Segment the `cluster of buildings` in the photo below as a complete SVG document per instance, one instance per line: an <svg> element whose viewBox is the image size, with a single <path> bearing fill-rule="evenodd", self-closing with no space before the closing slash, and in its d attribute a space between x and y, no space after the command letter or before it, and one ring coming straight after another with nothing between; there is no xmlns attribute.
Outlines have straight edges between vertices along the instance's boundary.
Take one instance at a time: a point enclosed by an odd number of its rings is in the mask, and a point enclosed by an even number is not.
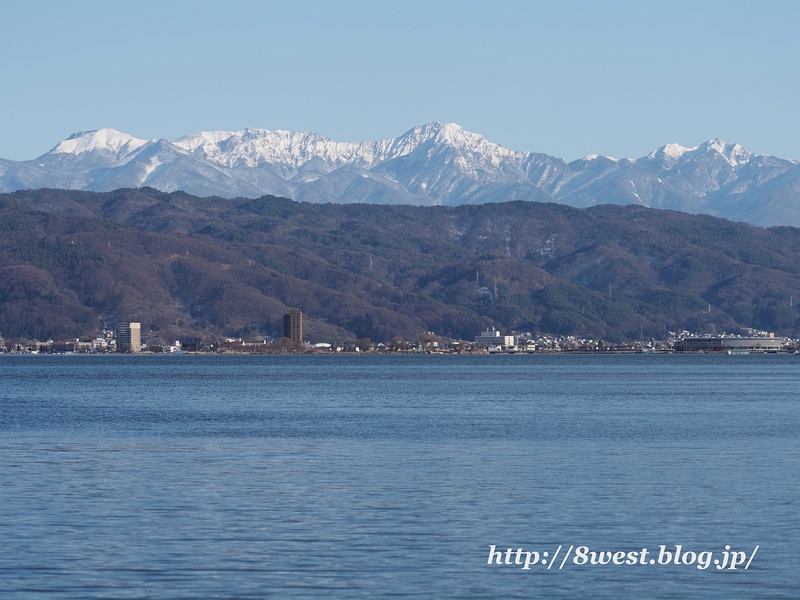
<svg viewBox="0 0 800 600"><path fill-rule="evenodd" d="M691 335L682 337L674 342L674 351L685 352L715 352L738 353L763 352L778 352L789 347L796 348L796 341L777 338L771 333L765 336L750 337L734 336L695 336Z"/></svg>
<svg viewBox="0 0 800 600"><path fill-rule="evenodd" d="M697 334L686 331L678 333L671 332L667 340L651 340L617 343L575 336L562 336L549 334L513 333L505 335L493 328L479 333L473 341L457 340L446 342L430 342L432 333L422 337L419 343L401 346L379 344L371 348L371 352L386 353L584 353L698 352L714 352L731 354L769 352L800 352L800 340L776 337L772 333L751 331L748 336L722 334L713 336Z"/></svg>
<svg viewBox="0 0 800 600"><path fill-rule="evenodd" d="M775 337L774 333L751 330L747 336L726 334L714 335L704 335L685 331L678 333L670 332L669 339L662 341L653 340L615 344L606 341L570 336L559 336L544 334L533 336L529 333L502 336L494 328L490 331L484 331L476 337L474 346L490 353L497 352L707 352L729 353L783 352L800 350L800 341L796 339Z"/></svg>
<svg viewBox="0 0 800 600"><path fill-rule="evenodd" d="M23 353L38 354L77 353L108 353L117 351L117 342L113 330L104 330L100 337L86 337L56 341L49 339L45 341L33 340L24 340L18 341L13 344L7 343L0 336L0 352Z"/></svg>
<svg viewBox="0 0 800 600"><path fill-rule="evenodd" d="M83 354L94 353L137 353L142 352L143 348L141 340L141 324L133 322L117 323L115 329L104 329L101 335L94 337L84 337L67 340L55 341L51 339L46 341L30 340L19 341L13 344L7 344L0 335L0 352L39 354L78 353ZM182 350L181 343L177 341L172 345L160 345L147 350L158 352L178 352Z"/></svg>
<svg viewBox="0 0 800 600"><path fill-rule="evenodd" d="M458 340L444 341L431 332L422 335L417 343L410 343L398 337L388 344L373 344L368 340L310 344L303 341L303 312L293 307L283 318L283 336L277 340L258 335L250 338L226 338L223 343L181 345L177 340L173 345L160 345L142 349L141 324L136 322L119 322L113 330L104 330L100 337L57 342L50 340L45 342L31 341L7 344L0 335L0 352L31 353L139 353L143 351L163 353L194 351L208 352L253 353L297 352L302 353L368 352L377 353L549 353L564 352L583 353L606 352L710 352L734 354L746 353L800 351L800 342L794 339L775 337L773 333L750 330L747 336L733 335L705 335L688 332L673 333L664 341L653 340L616 344L587 338L513 332L505 335L493 327L478 334L473 341Z"/></svg>
<svg viewBox="0 0 800 600"><path fill-rule="evenodd" d="M56 342L51 339L43 342L36 340L22 341L7 347L4 339L0 335L0 352L36 354L63 353L140 353L145 350L149 352L164 353L184 352L188 350L203 351L242 351L246 352L259 351L271 341L263 337L247 340L229 338L222 344L211 344L200 347L196 344L182 346L180 341L167 345L160 344L156 346L143 348L140 322L122 322L117 324L113 330L105 329L101 335L95 338L80 338ZM303 348L303 315L301 311L293 308L284 317L283 324L284 336L292 347Z"/></svg>

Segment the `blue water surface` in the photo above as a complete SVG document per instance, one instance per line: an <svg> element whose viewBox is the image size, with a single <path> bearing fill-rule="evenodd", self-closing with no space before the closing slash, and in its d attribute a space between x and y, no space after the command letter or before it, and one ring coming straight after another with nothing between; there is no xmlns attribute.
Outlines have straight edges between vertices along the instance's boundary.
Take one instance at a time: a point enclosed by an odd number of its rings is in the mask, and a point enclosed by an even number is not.
<svg viewBox="0 0 800 600"><path fill-rule="evenodd" d="M0 356L0 596L4 598L403 598L800 598L800 482L800 357L792 355L348 356L4 356ZM571 558L559 569L567 548L584 545L595 551L674 551L676 543L693 552L757 551L748 569L697 569L695 565L575 565ZM554 566L487 565L490 544L505 549L554 553L563 546Z"/></svg>

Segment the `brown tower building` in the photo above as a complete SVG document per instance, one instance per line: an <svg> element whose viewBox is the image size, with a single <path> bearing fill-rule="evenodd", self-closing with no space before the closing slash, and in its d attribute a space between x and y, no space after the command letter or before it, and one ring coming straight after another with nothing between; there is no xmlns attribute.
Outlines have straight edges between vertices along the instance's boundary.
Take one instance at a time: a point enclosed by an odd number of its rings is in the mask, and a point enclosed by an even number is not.
<svg viewBox="0 0 800 600"><path fill-rule="evenodd" d="M128 323L118 323L116 327L117 352L134 353L139 353L141 350L141 323L126 322Z"/></svg>
<svg viewBox="0 0 800 600"><path fill-rule="evenodd" d="M293 308L288 314L284 315L284 337L289 338L293 344L302 344L303 338L302 313L299 309Z"/></svg>

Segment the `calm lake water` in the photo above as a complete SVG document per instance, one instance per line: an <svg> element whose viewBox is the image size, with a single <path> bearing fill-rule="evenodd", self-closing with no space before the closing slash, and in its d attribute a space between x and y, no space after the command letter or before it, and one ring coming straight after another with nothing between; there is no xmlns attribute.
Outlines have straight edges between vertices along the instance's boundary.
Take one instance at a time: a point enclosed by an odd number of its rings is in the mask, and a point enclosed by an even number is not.
<svg viewBox="0 0 800 600"><path fill-rule="evenodd" d="M800 598L800 357L792 355L712 356L636 355L614 356L4 356L0 356L0 595L4 598L238 598L291 597L576 598ZM572 556L558 569L569 546L587 546L590 551L648 551L657 560L661 544L674 553L676 543L695 553L710 551L720 560L726 545L749 556L760 546L748 569L697 569L695 565L575 565ZM553 554L563 546L554 566L487 565L490 544L505 549Z"/></svg>

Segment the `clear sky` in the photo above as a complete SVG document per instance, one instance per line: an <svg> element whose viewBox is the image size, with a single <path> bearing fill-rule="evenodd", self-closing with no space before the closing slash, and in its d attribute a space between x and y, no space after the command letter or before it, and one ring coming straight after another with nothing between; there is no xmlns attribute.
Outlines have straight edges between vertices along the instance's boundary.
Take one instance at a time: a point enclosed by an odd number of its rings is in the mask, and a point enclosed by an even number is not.
<svg viewBox="0 0 800 600"><path fill-rule="evenodd" d="M194 131L252 127L314 131L342 142L396 137L416 125L430 121L455 122L511 149L543 152L570 160L592 153L637 158L670 141L691 147L711 137L739 143L752 151L800 160L800 2L704 2L433 1L174 1L0 1L0 157L23 161L41 155L73 132L109 127L143 138L175 138Z"/></svg>

